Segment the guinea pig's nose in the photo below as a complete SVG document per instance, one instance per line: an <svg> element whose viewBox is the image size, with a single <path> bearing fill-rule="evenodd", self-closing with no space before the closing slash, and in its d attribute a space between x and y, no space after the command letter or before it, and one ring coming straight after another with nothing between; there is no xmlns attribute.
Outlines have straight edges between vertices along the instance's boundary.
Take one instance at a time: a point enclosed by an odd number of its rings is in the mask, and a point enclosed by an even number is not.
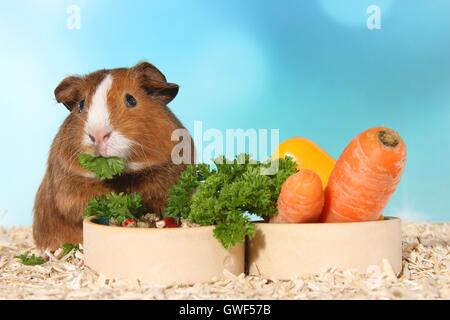
<svg viewBox="0 0 450 320"><path fill-rule="evenodd" d="M99 130L95 130L91 131L88 135L90 139L93 143L98 144L106 143L107 141L110 137L112 132L108 130L101 129Z"/></svg>

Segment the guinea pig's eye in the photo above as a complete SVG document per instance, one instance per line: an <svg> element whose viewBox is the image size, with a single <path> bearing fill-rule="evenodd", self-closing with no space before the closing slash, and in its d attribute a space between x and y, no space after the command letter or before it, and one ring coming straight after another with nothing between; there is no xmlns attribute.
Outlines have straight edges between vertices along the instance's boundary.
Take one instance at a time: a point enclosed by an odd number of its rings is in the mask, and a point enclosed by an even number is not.
<svg viewBox="0 0 450 320"><path fill-rule="evenodd" d="M136 107L137 103L137 101L132 95L128 94L126 94L125 97L125 103L128 108L132 108Z"/></svg>
<svg viewBox="0 0 450 320"><path fill-rule="evenodd" d="M79 104L79 112L81 112L83 110L85 102L85 99L84 99L80 101Z"/></svg>

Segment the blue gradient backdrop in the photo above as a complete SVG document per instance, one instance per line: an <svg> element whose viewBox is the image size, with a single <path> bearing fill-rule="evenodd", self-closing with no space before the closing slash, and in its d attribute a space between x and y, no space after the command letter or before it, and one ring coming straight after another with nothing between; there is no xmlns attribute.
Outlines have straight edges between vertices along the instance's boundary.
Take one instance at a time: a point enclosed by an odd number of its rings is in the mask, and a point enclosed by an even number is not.
<svg viewBox="0 0 450 320"><path fill-rule="evenodd" d="M0 195L0 225L31 224L33 198L44 172L49 146L60 124L67 114L65 108L56 104L52 93L57 83L70 73L86 73L97 69L132 65L142 59L147 59L159 67L171 81L181 85L179 96L171 103L172 109L191 130L195 120L202 120L204 128L279 128L281 140L298 134L310 138L337 157L351 138L368 127L384 125L394 128L402 134L408 146L408 162L404 177L386 212L414 220L448 221L450 217L447 201L450 197L450 2L446 0L423 1L339 0L304 1L294 0L270 1L190 1L43 0L39 1L2 1L0 5L0 113L2 145ZM370 31L366 27L366 9L369 4L379 4L382 14L382 29ZM66 27L67 7L73 3L81 8L81 30L70 30Z"/></svg>

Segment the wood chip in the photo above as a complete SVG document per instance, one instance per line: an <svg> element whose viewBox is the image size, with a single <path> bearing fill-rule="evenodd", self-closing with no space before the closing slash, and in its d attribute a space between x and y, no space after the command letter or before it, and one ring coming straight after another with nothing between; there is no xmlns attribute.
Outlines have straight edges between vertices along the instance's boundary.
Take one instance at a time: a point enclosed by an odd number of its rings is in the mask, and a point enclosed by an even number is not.
<svg viewBox="0 0 450 320"><path fill-rule="evenodd" d="M85 266L82 250L74 250L62 258L60 252L48 253L49 261L42 265L34 266L25 266L13 257L26 251L38 253L33 243L30 228L0 228L0 299L450 299L450 223L442 224L420 223L403 223L403 266L401 274L397 277L388 261L384 261L379 265L371 266L363 273L330 267L319 270L317 274L300 277L285 282L275 279L266 279L260 276L235 275L224 270L224 279L215 278L208 282L189 285L177 284L170 286L153 285L147 283L117 279L107 279Z"/></svg>

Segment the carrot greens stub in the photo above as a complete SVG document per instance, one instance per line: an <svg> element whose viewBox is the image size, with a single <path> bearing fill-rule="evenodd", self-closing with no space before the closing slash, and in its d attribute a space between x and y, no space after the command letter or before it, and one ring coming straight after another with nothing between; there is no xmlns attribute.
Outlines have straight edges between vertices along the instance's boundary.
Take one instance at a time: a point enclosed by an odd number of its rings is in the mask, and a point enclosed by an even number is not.
<svg viewBox="0 0 450 320"><path fill-rule="evenodd" d="M399 144L400 138L397 134L389 131L383 130L378 131L378 132L377 136L379 140L384 146L389 147L395 147Z"/></svg>

